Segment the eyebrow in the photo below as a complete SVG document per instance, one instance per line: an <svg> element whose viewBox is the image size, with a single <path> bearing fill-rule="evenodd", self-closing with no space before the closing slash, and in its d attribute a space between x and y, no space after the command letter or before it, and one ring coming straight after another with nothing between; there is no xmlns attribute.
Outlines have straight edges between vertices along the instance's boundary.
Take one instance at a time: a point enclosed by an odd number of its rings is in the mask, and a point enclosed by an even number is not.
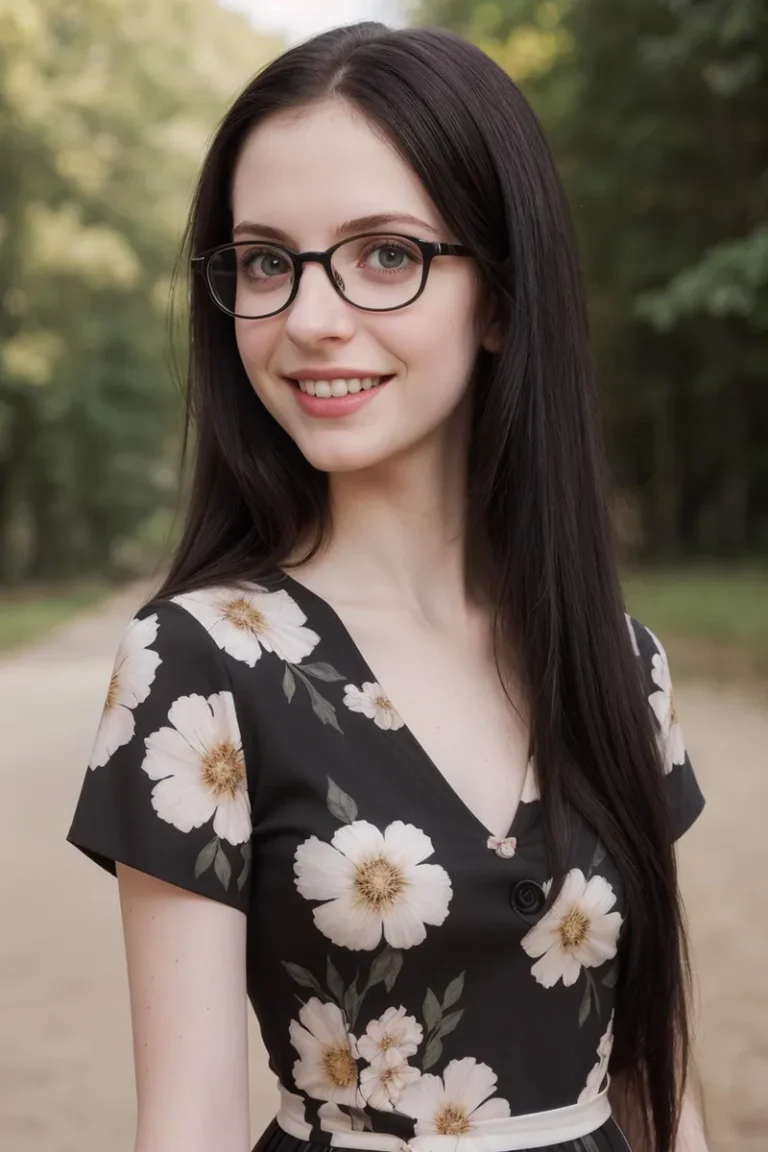
<svg viewBox="0 0 768 1152"><path fill-rule="evenodd" d="M355 218L344 222L335 229L335 236L339 239L349 235L386 229L394 225L410 225L434 235L438 234L437 229L415 216L404 213L393 213L389 214L376 214ZM233 239L245 233L258 235L261 239L270 239L287 246L291 246L287 234L272 226L246 221L237 224L233 229Z"/></svg>

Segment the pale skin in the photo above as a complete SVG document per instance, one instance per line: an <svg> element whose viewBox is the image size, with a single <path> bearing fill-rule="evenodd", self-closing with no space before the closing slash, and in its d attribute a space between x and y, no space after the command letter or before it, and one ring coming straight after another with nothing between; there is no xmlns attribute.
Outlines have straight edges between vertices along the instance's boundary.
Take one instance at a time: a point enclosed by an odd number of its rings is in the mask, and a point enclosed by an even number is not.
<svg viewBox="0 0 768 1152"><path fill-rule="evenodd" d="M329 474L333 529L326 547L292 575L332 604L406 723L464 802L494 836L505 836L519 802L528 756L527 702L511 671L504 691L495 670L487 612L468 591L465 557L465 507L468 380L477 352L495 347L495 331L482 306L472 260L436 259L423 297L400 312L375 314L359 311L338 297L319 265L307 266L295 301L287 311L265 320L236 320L238 348L255 392L313 465ZM250 1143L246 1030L245 915L119 865L118 872L128 962L138 1099L137 1152L249 1152ZM233 183L233 219L239 238L259 238L246 222L279 230L289 247L320 251L334 243L345 223L381 213L394 218L386 229L456 243L415 175L381 135L341 102L333 101L268 121L251 135L240 158ZM356 369L361 375L393 377L371 403L344 419L319 419L301 410L287 376L311 368ZM707 1152L694 1112L688 1106L677 1152Z"/></svg>

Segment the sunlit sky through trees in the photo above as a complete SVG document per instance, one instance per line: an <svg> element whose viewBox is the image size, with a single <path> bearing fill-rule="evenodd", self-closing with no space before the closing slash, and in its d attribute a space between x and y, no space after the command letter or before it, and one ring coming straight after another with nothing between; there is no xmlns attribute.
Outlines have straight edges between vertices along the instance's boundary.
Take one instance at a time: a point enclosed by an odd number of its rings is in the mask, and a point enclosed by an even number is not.
<svg viewBox="0 0 768 1152"><path fill-rule="evenodd" d="M394 25L403 24L403 15L407 5L405 0L221 0L229 7L239 9L248 15L259 30L276 33L284 37L288 43L293 43L333 27L366 19L378 19Z"/></svg>

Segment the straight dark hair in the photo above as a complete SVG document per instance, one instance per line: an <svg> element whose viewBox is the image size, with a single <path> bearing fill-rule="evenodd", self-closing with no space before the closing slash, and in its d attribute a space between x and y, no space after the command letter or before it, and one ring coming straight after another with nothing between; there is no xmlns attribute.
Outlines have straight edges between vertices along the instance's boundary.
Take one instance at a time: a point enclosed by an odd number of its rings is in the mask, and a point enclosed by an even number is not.
<svg viewBox="0 0 768 1152"><path fill-rule="evenodd" d="M628 635L608 514L607 490L584 300L569 215L558 176L537 120L513 81L480 50L444 31L401 30L366 22L319 36L276 59L251 82L224 118L212 143L196 191L182 258L231 240L231 184L241 148L248 135L270 115L330 98L347 100L384 132L420 179L452 233L471 250L504 332L498 354L480 353L473 381L473 410L469 465L469 524L478 525L487 554L497 653L515 651L524 673L531 709L531 750L537 766L553 874L561 880L572 808L592 824L619 867L629 909L622 936L612 1073L621 1075L654 1151L672 1152L688 1055L686 946L662 775L652 719ZM194 469L185 529L161 595L254 578L274 570L310 538L313 552L328 531L327 476L312 468L258 400L246 376L235 342L233 321L213 305L200 276L191 283L187 434L194 427Z"/></svg>

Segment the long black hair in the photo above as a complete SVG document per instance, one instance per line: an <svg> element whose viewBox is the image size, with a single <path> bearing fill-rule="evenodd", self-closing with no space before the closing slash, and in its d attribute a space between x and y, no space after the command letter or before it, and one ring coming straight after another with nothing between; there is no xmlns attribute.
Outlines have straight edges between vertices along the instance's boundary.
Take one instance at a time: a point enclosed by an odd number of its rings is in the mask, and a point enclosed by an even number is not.
<svg viewBox="0 0 768 1152"><path fill-rule="evenodd" d="M532 717L531 737L554 873L560 876L572 807L594 826L620 869L628 906L621 950L612 1072L620 1073L636 1101L654 1151L671 1152L688 1052L686 947L661 771L651 716L628 637L609 521L606 480L583 293L568 212L558 176L537 120L515 84L482 51L443 31L397 30L366 22L327 33L283 54L256 77L236 101L217 131L199 179L185 242L184 259L231 239L231 182L244 139L269 115L333 96L348 101L385 132L420 179L451 232L471 249L503 332L497 354L480 353L473 381L467 522L479 526L488 552L497 652L515 651L524 673ZM311 466L255 396L238 355L232 320L214 306L200 277L193 277L190 294L189 423L194 429L194 468L185 529L162 594L258 577L328 530L327 477Z"/></svg>

